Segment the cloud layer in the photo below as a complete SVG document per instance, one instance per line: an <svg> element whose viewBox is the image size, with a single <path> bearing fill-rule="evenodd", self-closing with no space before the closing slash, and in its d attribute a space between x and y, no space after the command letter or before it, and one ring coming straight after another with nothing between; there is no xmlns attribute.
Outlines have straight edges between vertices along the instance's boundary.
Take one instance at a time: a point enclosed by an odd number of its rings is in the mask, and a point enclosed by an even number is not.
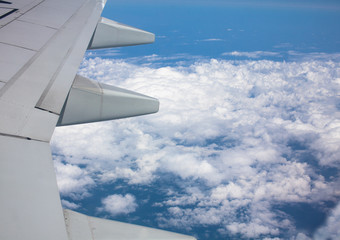
<svg viewBox="0 0 340 240"><path fill-rule="evenodd" d="M182 180L169 182L164 188L168 188L168 194L153 204L166 210L158 213L156 219L159 226L191 229L204 226L215 226L221 236L240 236L245 238L272 237L313 236L296 227L296 219L283 210L284 205L303 203L320 208L325 215L331 211L320 203L329 202L336 203L340 195L338 174L340 150L340 100L338 95L340 91L340 62L313 59L293 62L277 62L265 60L249 61L235 61L219 60L199 61L187 67L155 67L130 64L125 61L96 58L84 60L79 74L107 83L159 98L161 105L160 112L154 115L108 122L58 128L55 132L52 143L59 186L62 196L78 201L90 195L94 186L123 179L130 185L153 185L166 174ZM121 195L113 194L103 199L100 209L112 215L133 212L141 199L135 199L131 194ZM331 229L340 216L336 210L323 228ZM113 203L126 202L118 208ZM260 53L256 52L252 54L257 57Z"/></svg>

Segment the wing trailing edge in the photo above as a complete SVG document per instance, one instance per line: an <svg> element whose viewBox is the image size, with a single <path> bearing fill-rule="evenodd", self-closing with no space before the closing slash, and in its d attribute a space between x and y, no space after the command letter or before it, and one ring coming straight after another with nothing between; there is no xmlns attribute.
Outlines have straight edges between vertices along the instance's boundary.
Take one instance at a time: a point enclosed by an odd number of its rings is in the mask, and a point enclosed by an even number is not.
<svg viewBox="0 0 340 240"><path fill-rule="evenodd" d="M110 220L91 217L69 210L64 210L65 221L68 234L70 240L103 240L110 239L133 240L195 240L195 238L185 235L152 228L114 221Z"/></svg>

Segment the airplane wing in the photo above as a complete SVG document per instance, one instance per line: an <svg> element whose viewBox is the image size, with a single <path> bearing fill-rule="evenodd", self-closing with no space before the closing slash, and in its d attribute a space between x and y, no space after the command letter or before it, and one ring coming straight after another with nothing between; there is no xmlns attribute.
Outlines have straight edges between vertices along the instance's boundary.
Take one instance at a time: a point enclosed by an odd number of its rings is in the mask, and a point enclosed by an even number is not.
<svg viewBox="0 0 340 240"><path fill-rule="evenodd" d="M74 239L194 239L190 237L173 233L89 217L72 211L62 209L51 154L49 142L56 126L84 123L142 115L157 112L159 105L158 100L141 94L99 83L76 74L84 53L88 49L93 49L150 43L154 41L153 34L100 17L106 0L9 0L0 2L0 192L0 239L45 239L53 240Z"/></svg>

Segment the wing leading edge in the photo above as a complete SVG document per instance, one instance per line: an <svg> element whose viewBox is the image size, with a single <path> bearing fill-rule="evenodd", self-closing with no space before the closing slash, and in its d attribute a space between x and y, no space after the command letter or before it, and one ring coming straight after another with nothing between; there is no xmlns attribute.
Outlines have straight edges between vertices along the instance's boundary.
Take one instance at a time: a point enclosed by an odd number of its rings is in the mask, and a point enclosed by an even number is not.
<svg viewBox="0 0 340 240"><path fill-rule="evenodd" d="M135 116L157 112L159 107L158 100L150 97L90 80L76 74L84 53L88 49L93 49L151 43L155 40L153 34L100 17L106 0L17 0L15 1L0 1L0 132L0 213L0 239L18 240L23 239L48 239L52 240L81 239L194 239L194 238L170 232L90 217L68 210L63 212L56 181L49 143L56 125L69 125Z"/></svg>

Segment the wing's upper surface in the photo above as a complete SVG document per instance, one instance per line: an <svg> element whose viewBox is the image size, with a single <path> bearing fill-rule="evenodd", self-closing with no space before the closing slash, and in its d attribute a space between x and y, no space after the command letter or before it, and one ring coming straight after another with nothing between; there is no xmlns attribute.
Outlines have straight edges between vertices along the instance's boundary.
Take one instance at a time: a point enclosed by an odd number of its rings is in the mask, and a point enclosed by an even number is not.
<svg viewBox="0 0 340 240"><path fill-rule="evenodd" d="M0 31L0 59L2 67L0 75L0 80L3 86L0 90L0 133L43 141L49 141L68 93L81 60L95 29L104 4L103 0L60 0L56 1L52 0L18 0L5 6L18 10L3 18L5 22Z"/></svg>
<svg viewBox="0 0 340 240"><path fill-rule="evenodd" d="M0 227L0 239L68 239L51 157L49 142L81 60L96 26L104 5L104 1L98 0L16 0L9 3L0 2L1 15L0 20L0 62L1 66L0 77L0 150L1 155L0 168Z"/></svg>
<svg viewBox="0 0 340 240"><path fill-rule="evenodd" d="M100 17L106 0L10 0L0 2L0 199L0 239L35 239L47 239L51 240L80 239L70 235L74 230L70 224L66 227L55 177L49 143L56 124L64 125L120 118L150 113L158 111L158 101L147 96L93 82L91 80L75 76L86 48L97 48L150 43L155 39L153 34L123 25ZM136 236L136 231L132 231L135 235L127 235L126 239L148 239L144 235ZM90 99L94 99L91 103L91 111L87 112L83 105ZM103 238L99 236L94 239L111 238L105 234ZM84 109L75 114L74 109ZM156 236L162 237L162 232L157 232ZM172 237L170 232L163 235ZM101 222L96 220L96 224L101 226ZM177 239L178 235L172 235Z"/></svg>

